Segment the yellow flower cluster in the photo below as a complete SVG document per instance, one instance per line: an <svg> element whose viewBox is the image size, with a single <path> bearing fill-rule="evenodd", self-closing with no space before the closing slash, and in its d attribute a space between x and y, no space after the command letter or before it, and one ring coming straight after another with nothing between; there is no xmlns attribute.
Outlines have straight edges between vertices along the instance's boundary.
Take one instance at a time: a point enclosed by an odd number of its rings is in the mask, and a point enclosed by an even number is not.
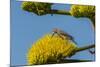
<svg viewBox="0 0 100 67"><path fill-rule="evenodd" d="M44 64L48 62L49 62L58 61L56 60L67 57L71 56L69 55L72 54L72 53L77 47L74 43L69 40L67 40L63 39L56 35L52 37L51 36L53 35L50 34L48 34L46 35L41 38L35 43L34 43L30 49L29 50L27 54L27 57L28 65L40 64Z"/></svg>

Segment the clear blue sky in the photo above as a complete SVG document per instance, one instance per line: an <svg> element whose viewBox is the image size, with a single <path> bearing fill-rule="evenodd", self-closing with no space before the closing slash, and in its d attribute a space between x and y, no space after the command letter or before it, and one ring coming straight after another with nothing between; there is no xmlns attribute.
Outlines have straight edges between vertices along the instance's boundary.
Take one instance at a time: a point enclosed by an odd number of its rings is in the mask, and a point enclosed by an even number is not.
<svg viewBox="0 0 100 67"><path fill-rule="evenodd" d="M20 6L21 4L21 2L15 2L15 0L11 0L11 65L23 65L27 63L26 59L27 49L28 51L29 47L31 47L34 42L47 33L50 33L51 32L53 28L59 28L65 31L66 32L67 32L74 37L76 42L79 43L76 45L80 46L84 46L86 45L93 44L94 42L94 31L92 29L91 22L90 20L86 18L82 18L78 19L71 16L57 15L50 16L52 15L50 15L38 16L32 13L29 13L22 10ZM84 52L80 52L73 56L72 58L77 59L85 59L94 60L94 56L92 55L87 51L82 51ZM70 9L70 5L58 4L57 4L53 6L53 8L69 10Z"/></svg>

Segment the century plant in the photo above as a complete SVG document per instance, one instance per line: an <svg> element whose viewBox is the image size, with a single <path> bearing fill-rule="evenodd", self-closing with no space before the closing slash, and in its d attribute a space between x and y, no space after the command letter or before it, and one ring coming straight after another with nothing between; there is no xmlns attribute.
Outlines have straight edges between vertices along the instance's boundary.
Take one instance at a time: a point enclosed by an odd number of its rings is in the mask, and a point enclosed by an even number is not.
<svg viewBox="0 0 100 67"><path fill-rule="evenodd" d="M78 47L77 44L67 39L63 39L58 36L58 35L51 37L53 35L49 34L47 34L41 38L36 42L32 45L32 47L28 50L27 57L28 65L39 64L43 64L57 62L55 63L62 62L64 61L60 61L63 59L67 57L71 57L72 56L77 52L88 49L96 47L95 46L95 44L90 45L82 47ZM95 27L95 6L87 5L71 5L71 6L70 10L62 10L52 9L52 5L55 5L50 3L34 2L22 2L21 8L25 11L29 12L34 13L39 16L41 16L49 14L67 15L74 16L72 17L79 18L89 18L91 20L91 24L92 22L94 29ZM72 61L68 61L67 59L67 62L74 62ZM79 60L80 62L85 60Z"/></svg>

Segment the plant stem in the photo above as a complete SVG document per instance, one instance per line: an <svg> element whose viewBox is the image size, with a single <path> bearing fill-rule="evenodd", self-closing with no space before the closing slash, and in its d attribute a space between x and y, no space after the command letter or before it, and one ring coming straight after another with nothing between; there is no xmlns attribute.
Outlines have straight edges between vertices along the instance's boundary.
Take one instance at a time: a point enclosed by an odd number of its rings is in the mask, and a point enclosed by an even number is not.
<svg viewBox="0 0 100 67"><path fill-rule="evenodd" d="M58 10L55 9L47 11L48 14L55 14L66 15L71 15L69 11L65 10Z"/></svg>
<svg viewBox="0 0 100 67"><path fill-rule="evenodd" d="M93 60L83 60L79 59L81 60L75 59L62 59L62 61L61 59L59 63L70 63L81 62L89 62Z"/></svg>
<svg viewBox="0 0 100 67"><path fill-rule="evenodd" d="M81 47L75 50L77 51L74 52L79 52L85 50L92 48L96 47L95 46L94 43L93 45L89 45L87 46Z"/></svg>
<svg viewBox="0 0 100 67"><path fill-rule="evenodd" d="M92 25L95 31L95 16L89 18L91 21Z"/></svg>

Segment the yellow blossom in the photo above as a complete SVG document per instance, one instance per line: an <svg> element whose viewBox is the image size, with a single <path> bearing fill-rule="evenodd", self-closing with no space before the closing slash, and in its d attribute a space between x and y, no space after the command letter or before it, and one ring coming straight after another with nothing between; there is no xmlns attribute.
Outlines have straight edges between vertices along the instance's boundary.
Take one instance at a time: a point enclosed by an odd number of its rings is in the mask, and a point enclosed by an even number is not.
<svg viewBox="0 0 100 67"><path fill-rule="evenodd" d="M74 42L73 44L73 42L69 40L63 39L56 35L57 36L50 37L53 35L50 34L48 34L44 36L34 43L31 48L29 48L27 55L28 66L29 65L40 64L44 64L50 62L56 61L62 58L69 57L77 47L75 44Z"/></svg>

